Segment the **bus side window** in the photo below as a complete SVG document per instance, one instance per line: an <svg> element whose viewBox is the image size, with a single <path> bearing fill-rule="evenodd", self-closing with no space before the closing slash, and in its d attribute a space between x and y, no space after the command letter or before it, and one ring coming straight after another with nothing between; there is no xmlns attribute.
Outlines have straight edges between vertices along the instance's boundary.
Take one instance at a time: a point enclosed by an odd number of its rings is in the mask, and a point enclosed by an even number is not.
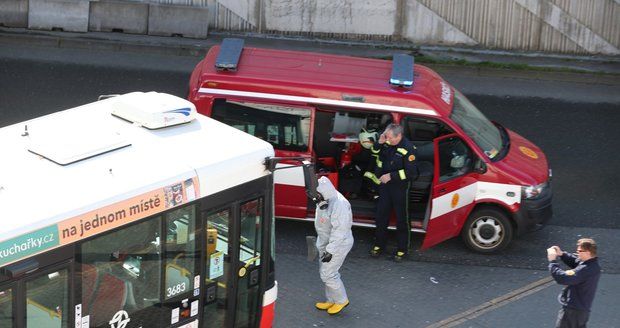
<svg viewBox="0 0 620 328"><path fill-rule="evenodd" d="M5 290L0 290L0 328L9 328L13 327L13 308L12 304L13 302L12 289L7 289Z"/></svg>
<svg viewBox="0 0 620 328"><path fill-rule="evenodd" d="M91 315L91 323L105 323L112 319L111 315L120 310L126 310L130 316L135 312L146 308L160 302L161 264L161 247L160 243L161 227L161 217L156 217L146 221L126 227L121 230L113 231L82 243L79 247L77 260L81 267L80 273L83 315Z"/></svg>
<svg viewBox="0 0 620 328"><path fill-rule="evenodd" d="M195 210L195 206L191 205L175 210L167 214L165 219L166 227L166 241L165 288L164 293L166 300L178 295L186 293L192 290L198 286L192 286L193 280L196 270L196 264L198 255L195 243L196 227Z"/></svg>
<svg viewBox="0 0 620 328"><path fill-rule="evenodd" d="M65 269L43 275L31 280L26 283L26 327L48 327L53 328L68 327L68 320L69 308L68 303L69 299L68 284L68 270Z"/></svg>

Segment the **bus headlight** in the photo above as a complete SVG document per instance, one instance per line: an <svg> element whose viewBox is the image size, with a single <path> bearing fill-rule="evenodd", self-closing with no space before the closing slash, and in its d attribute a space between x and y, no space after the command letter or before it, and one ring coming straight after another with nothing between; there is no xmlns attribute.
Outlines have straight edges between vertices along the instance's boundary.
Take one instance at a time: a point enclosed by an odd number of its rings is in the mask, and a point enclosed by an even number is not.
<svg viewBox="0 0 620 328"><path fill-rule="evenodd" d="M542 194L543 191L547 188L548 184L549 183L545 182L535 186L522 186L522 193L526 199L536 198L537 197Z"/></svg>

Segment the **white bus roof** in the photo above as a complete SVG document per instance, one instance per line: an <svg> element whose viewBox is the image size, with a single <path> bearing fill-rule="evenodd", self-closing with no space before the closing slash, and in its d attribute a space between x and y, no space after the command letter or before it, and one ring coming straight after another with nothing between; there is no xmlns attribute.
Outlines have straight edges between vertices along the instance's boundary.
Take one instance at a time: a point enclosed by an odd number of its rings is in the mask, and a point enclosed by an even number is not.
<svg viewBox="0 0 620 328"><path fill-rule="evenodd" d="M196 113L194 105L183 99L164 94L135 92L81 106L5 127L0 129L0 207L2 222L0 226L0 246L12 247L12 252L27 242L14 238L57 224L61 234L61 223L69 218L84 218L85 213L94 217L95 211L122 204L130 200L135 203L148 202L148 197L160 197L159 202L187 202L199 196L204 197L269 174L263 163L265 158L275 156L271 144L236 129ZM154 130L150 130L112 115L112 111L121 104L145 108L146 112L152 112L153 99L163 99L179 108L190 109L195 119L187 123ZM183 194L174 188L184 185ZM53 161L71 164L60 165Z"/></svg>

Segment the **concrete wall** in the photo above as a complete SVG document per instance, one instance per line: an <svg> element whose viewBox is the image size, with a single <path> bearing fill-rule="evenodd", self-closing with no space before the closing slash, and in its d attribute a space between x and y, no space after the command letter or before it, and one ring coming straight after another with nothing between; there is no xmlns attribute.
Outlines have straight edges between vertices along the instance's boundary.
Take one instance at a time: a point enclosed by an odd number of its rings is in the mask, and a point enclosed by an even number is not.
<svg viewBox="0 0 620 328"><path fill-rule="evenodd" d="M28 0L0 0L0 26L15 27L28 27Z"/></svg>
<svg viewBox="0 0 620 328"><path fill-rule="evenodd" d="M138 34L146 34L148 31L148 21L149 5L145 3L120 1L98 1L90 3L89 28L90 31L102 31L109 32L113 31Z"/></svg>
<svg viewBox="0 0 620 328"><path fill-rule="evenodd" d="M620 0L340 0L209 0L209 7L213 9L211 27L220 30L239 30L278 34L351 39L363 39L393 41L398 40L427 45L471 46L482 48L579 54L597 54L620 55Z"/></svg>
<svg viewBox="0 0 620 328"><path fill-rule="evenodd" d="M89 0L29 0L28 23L28 28L32 29L53 30L57 29L59 30L75 32L87 32L88 28L89 10Z"/></svg>
<svg viewBox="0 0 620 328"><path fill-rule="evenodd" d="M148 35L173 36L180 36L194 38L206 38L208 30L208 9L205 7L197 7L159 4L149 4Z"/></svg>
<svg viewBox="0 0 620 328"><path fill-rule="evenodd" d="M309 37L410 42L420 45L472 46L480 48L579 54L595 54L620 55L620 0L314 0L0 0L0 24L37 29L59 29L78 32L120 30L129 33L147 33L155 35L179 35L202 38L206 36L208 27L218 30L254 32L284 35L301 35ZM154 8L155 16L148 13Z"/></svg>

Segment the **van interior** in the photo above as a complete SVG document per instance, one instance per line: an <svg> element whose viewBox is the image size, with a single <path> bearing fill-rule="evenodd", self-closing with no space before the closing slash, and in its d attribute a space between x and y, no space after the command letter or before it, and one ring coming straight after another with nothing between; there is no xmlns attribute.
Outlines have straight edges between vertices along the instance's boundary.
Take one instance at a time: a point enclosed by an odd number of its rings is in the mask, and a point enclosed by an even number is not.
<svg viewBox="0 0 620 328"><path fill-rule="evenodd" d="M360 132L377 132L377 138L393 120L392 115L388 113L341 111L334 109L318 108L315 117L313 148L316 158L318 175L326 175L333 181L337 182L337 188L351 203L354 214L357 218L374 224L374 219L378 194L377 185L363 175L367 172L376 173L376 162L369 149L363 147L360 141ZM433 174L434 152L433 139L443 135L451 133L450 129L441 122L426 118L409 116L404 118L401 123L404 129L404 134L416 147L416 157L417 177L411 184L409 195L409 206L412 228L424 228L426 219Z"/></svg>
<svg viewBox="0 0 620 328"><path fill-rule="evenodd" d="M369 149L363 147L360 141L360 132L377 132L377 137L393 120L392 113L380 112L343 110L338 108L326 107L317 107L314 112L314 127L311 126L312 108L308 107L216 99L212 108L212 117L218 120L269 142L277 149L287 151L308 152L312 128L312 150L318 174L329 177L340 192L350 200L356 221L364 223L374 223L375 211L378 193L377 186L368 178L364 177L365 172L375 173L376 162ZM424 229L428 220L429 198L433 176L434 158L433 139L452 132L450 128L440 121L418 116L406 116L401 120L404 130L404 134L416 147L417 180L412 181L409 196L409 205L412 227ZM441 163L451 163L447 161Z"/></svg>

